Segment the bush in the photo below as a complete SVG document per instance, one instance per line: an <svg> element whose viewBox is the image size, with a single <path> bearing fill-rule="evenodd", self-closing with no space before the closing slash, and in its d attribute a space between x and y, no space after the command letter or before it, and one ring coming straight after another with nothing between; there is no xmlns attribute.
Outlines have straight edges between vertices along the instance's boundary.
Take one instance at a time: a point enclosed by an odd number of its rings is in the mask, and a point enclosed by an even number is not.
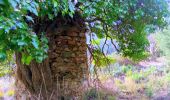
<svg viewBox="0 0 170 100"><path fill-rule="evenodd" d="M155 35L158 46L159 51L162 56L166 56L166 57L170 56L170 51L169 53L170 49L170 40L169 42L170 38L170 25L166 30L156 33L156 35Z"/></svg>
<svg viewBox="0 0 170 100"><path fill-rule="evenodd" d="M98 90L95 88L94 88L90 89L90 90L85 92L83 96L83 100L116 100L115 96L109 95L104 92L105 91Z"/></svg>

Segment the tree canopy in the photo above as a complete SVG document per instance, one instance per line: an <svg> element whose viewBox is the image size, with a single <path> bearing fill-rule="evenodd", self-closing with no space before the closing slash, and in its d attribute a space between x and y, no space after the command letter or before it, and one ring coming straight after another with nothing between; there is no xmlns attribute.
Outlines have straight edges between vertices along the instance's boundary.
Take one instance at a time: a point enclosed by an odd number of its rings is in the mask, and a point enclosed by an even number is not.
<svg viewBox="0 0 170 100"><path fill-rule="evenodd" d="M29 64L34 58L37 62L41 62L47 57L48 47L48 40L45 35L47 30L34 31L37 24L43 28L47 21L51 22L54 21L56 17L60 14L64 17L76 18L75 15L78 12L84 20L90 32L96 35L100 39L104 38L112 41L116 40L119 46L120 47L116 47L113 42L113 47L117 49L118 52L124 56L130 57L134 60L139 60L144 58L147 56L146 47L148 46L147 33L148 33L157 29L162 29L167 25L166 18L169 14L168 9L168 5L167 1L163 0L0 0L0 47L0 58L2 61L6 59L8 52L18 52L22 53L22 63ZM93 54L98 53L102 51L94 47ZM92 45L96 45L98 44L93 42Z"/></svg>

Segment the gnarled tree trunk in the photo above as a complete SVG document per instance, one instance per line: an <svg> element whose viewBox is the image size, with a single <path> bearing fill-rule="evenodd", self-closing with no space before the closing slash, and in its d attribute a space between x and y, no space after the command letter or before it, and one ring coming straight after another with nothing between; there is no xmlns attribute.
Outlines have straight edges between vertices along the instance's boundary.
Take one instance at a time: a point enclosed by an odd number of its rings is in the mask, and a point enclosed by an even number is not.
<svg viewBox="0 0 170 100"><path fill-rule="evenodd" d="M38 63L34 61L32 61L30 65L25 65L21 63L21 55L20 53L16 53L16 62L17 66L16 77L16 99L19 100L37 100L35 99L44 100L69 100L79 95L78 91L77 90L82 84L83 80L88 77L87 57L86 52L86 42L84 26L85 28L84 22L83 25L81 19L74 19L74 18L70 20L60 17L59 17L55 19L57 23L53 24L53 27L49 26L50 28L47 29L47 36L49 40L49 49L48 58L41 63Z"/></svg>

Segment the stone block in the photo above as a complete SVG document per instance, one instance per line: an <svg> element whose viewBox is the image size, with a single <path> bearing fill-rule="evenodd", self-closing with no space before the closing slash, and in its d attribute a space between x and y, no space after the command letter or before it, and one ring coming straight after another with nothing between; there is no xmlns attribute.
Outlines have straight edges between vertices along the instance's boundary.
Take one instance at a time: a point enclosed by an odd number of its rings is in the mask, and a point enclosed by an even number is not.
<svg viewBox="0 0 170 100"><path fill-rule="evenodd" d="M74 47L73 50L74 51L78 50L77 47Z"/></svg>
<svg viewBox="0 0 170 100"><path fill-rule="evenodd" d="M61 57L66 58L71 57L72 53L73 52L64 52L66 51L62 52Z"/></svg>
<svg viewBox="0 0 170 100"><path fill-rule="evenodd" d="M68 43L70 45L76 45L76 42L73 40L69 40Z"/></svg>
<svg viewBox="0 0 170 100"><path fill-rule="evenodd" d="M78 33L74 32L68 32L67 35L70 36L74 37L78 36Z"/></svg>

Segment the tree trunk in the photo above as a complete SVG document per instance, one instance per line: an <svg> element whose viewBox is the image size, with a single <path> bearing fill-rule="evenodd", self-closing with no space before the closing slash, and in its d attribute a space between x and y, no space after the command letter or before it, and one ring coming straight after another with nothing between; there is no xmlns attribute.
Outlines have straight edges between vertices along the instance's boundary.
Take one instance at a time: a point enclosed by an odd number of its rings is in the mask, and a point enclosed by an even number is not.
<svg viewBox="0 0 170 100"><path fill-rule="evenodd" d="M57 18L54 27L49 26L47 30L47 36L49 40L49 47L48 58L43 61L42 63L38 63L34 61L32 61L30 65L25 65L21 63L21 55L20 53L16 53L16 62L17 66L16 73L16 99L19 100L38 100L36 99L43 100L71 100L76 97L80 95L78 89L82 84L82 83L88 76L87 58L86 51L86 40L85 35L84 24L80 23L80 19L79 21L72 19L67 21L63 18Z"/></svg>

